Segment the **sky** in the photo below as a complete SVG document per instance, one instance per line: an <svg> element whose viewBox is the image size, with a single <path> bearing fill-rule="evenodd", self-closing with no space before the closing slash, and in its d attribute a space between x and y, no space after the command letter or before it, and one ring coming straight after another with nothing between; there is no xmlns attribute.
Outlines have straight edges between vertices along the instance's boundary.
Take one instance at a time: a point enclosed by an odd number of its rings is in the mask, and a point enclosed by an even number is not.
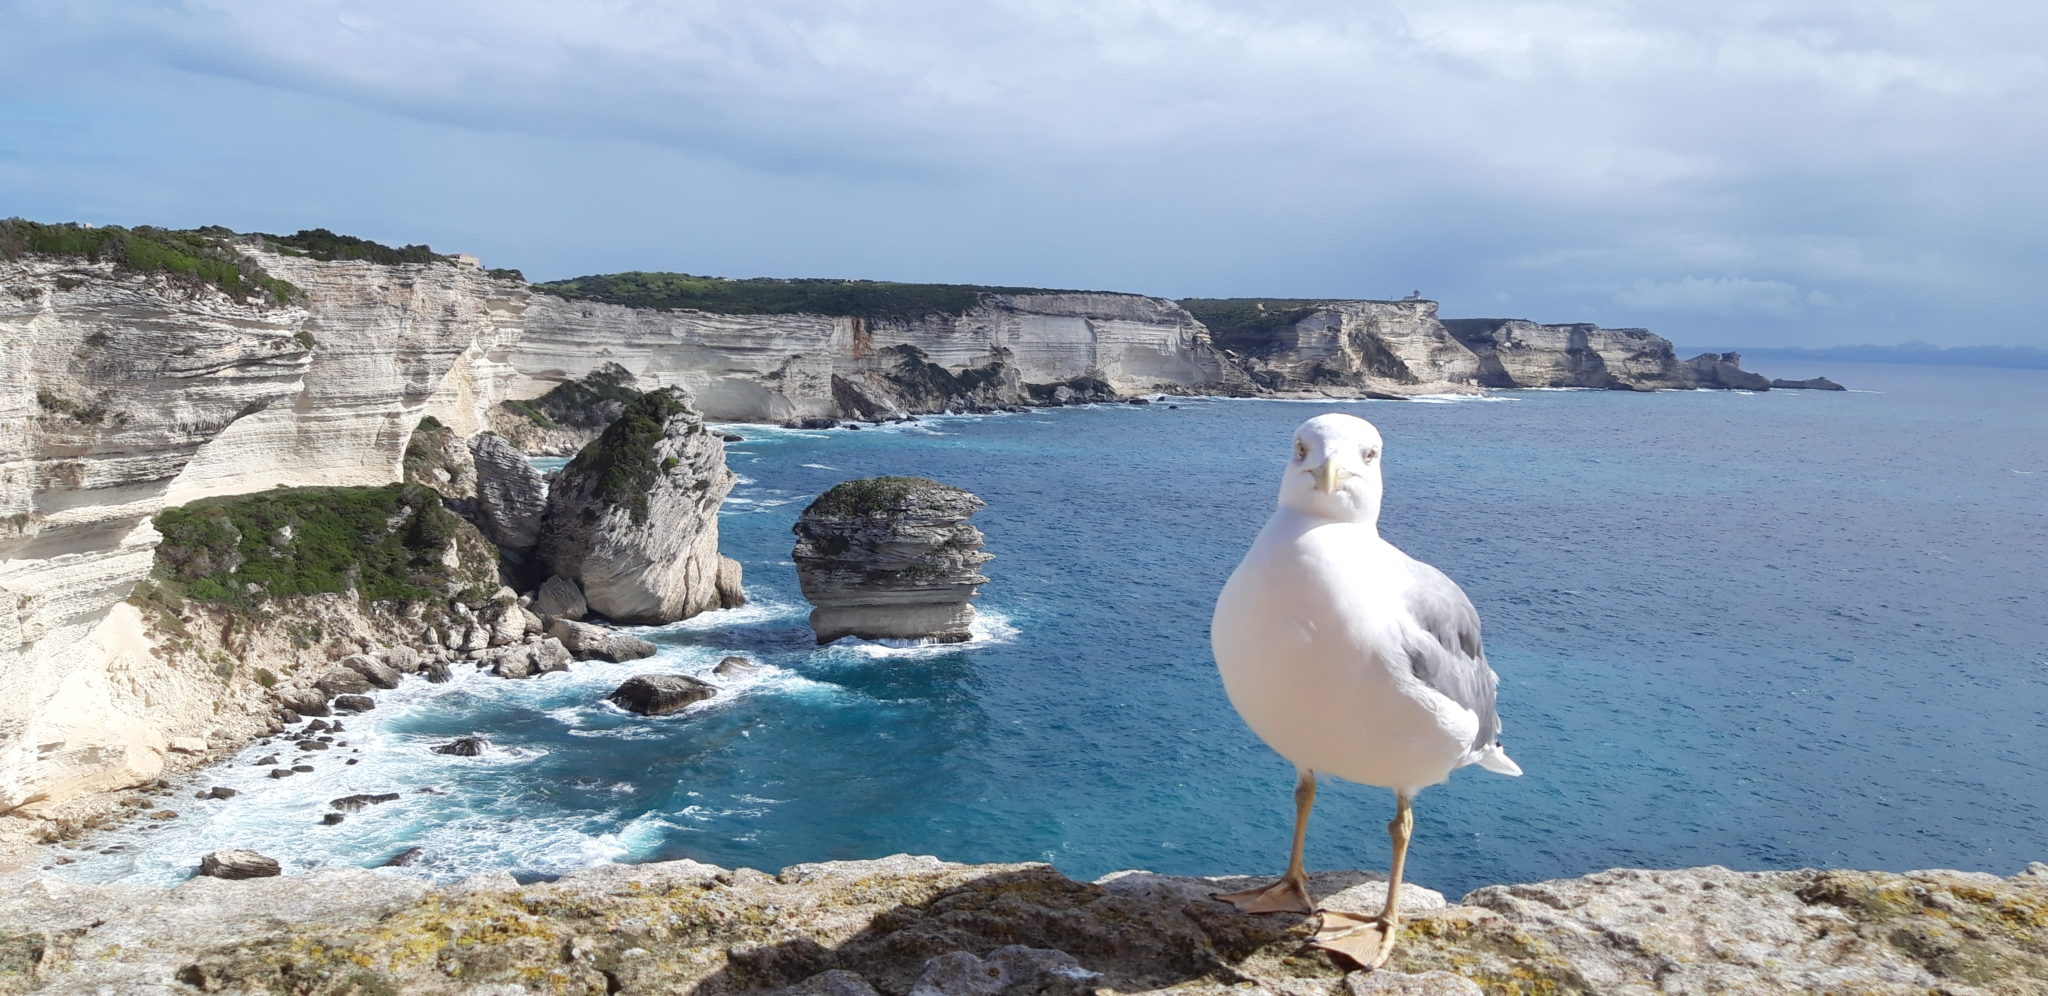
<svg viewBox="0 0 2048 996"><path fill-rule="evenodd" d="M0 0L0 217L285 232L310 227L476 255L539 280L639 268L725 276L822 276L1122 290L1165 296L1397 297L1419 289L1449 317L1510 317L1650 327L1681 343L1790 347L1903 342L2048 346L2048 5L2027 2L1375 3L1368 0L613 0L568 4L548 0Z"/></svg>

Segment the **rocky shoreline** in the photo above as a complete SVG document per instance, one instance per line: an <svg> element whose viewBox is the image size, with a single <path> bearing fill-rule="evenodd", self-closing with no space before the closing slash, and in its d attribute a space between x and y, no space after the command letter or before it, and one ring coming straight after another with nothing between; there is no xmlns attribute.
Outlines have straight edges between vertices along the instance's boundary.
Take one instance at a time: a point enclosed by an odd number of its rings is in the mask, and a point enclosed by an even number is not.
<svg viewBox="0 0 2048 996"><path fill-rule="evenodd" d="M237 880L197 878L175 888L81 884L22 872L0 877L0 993L290 992L303 994L514 993L1064 994L1068 993L1483 994L1925 994L2015 996L2048 992L2048 865L2036 863L2011 878L1964 872L1613 870L1571 879L1480 888L1456 901L1412 884L1404 890L1404 935L1388 969L1362 974L1305 945L1308 917L1240 914L1208 895L1254 882L1247 878L1190 878L1129 871L1078 882L1043 864L964 865L900 855L884 859L797 865L775 874L682 861L591 867L549 882L522 885L499 873L438 888L406 875L360 869ZM1363 871L1314 874L1310 889L1325 908L1371 913L1384 897L1383 877Z"/></svg>

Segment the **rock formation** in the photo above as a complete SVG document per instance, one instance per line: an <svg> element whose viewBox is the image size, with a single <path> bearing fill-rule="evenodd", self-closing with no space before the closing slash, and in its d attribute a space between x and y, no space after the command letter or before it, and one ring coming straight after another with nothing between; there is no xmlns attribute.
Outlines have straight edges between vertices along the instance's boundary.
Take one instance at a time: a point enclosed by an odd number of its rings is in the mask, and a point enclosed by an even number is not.
<svg viewBox="0 0 2048 996"><path fill-rule="evenodd" d="M581 377L554 385L535 399L501 401L489 413L490 424L518 450L531 455L573 455L599 435L624 412L625 406L642 394L632 373L616 363L606 361Z"/></svg>
<svg viewBox="0 0 2048 996"><path fill-rule="evenodd" d="M436 419L428 417L419 421L407 444L401 462L403 482L431 487L445 498L458 502L476 496L477 480L475 461L465 441Z"/></svg>
<svg viewBox="0 0 2048 996"><path fill-rule="evenodd" d="M558 641L578 660L602 660L614 663L651 657L658 651L651 642L600 626L563 619L557 619L548 625L549 638Z"/></svg>
<svg viewBox="0 0 2048 996"><path fill-rule="evenodd" d="M473 465L475 498L466 516L497 546L513 558L524 559L537 546L546 506L547 485L528 459L496 433L486 431L469 439L467 449Z"/></svg>
<svg viewBox="0 0 2048 996"><path fill-rule="evenodd" d="M1609 329L1590 324L1542 324L1516 319L1453 319L1442 323L1479 361L1478 383L1489 388L1548 387L1650 390L1692 387L1695 381L1678 361L1669 341L1641 328Z"/></svg>
<svg viewBox="0 0 2048 996"><path fill-rule="evenodd" d="M632 866L602 865L528 885L501 874L438 889L409 876L354 869L233 882L197 878L178 887L89 885L17 873L0 892L0 958L13 951L24 987L66 992L347 992L834 993L977 993L998 982L1010 993L1347 996L1362 993L1812 994L2019 996L2048 992L2048 864L2010 878L1959 872L1620 870L1549 882L1480 888L1455 903L1413 883L1405 889L1402 939L1386 969L1362 974L1303 944L1308 917L1240 914L1209 896L1254 880L1186 878L1131 871L1075 882L1045 864L959 866L920 856L796 865L774 875L681 861ZM1385 886L1376 873L1328 872L1311 876L1310 891L1329 909L1376 914Z"/></svg>
<svg viewBox="0 0 2048 996"><path fill-rule="evenodd" d="M1771 379L1740 369L1740 353L1704 353L1685 361L1682 366L1691 376L1691 386L1700 388L1766 391L1771 389Z"/></svg>
<svg viewBox="0 0 2048 996"><path fill-rule="evenodd" d="M793 530L798 539L793 552L802 591L814 607L809 619L819 645L850 635L864 639L930 639L942 642L966 641L974 611L969 601L988 579L979 573L980 565L993 558L981 550L982 534L965 520L984 505L977 496L960 489L921 478L883 477L844 482L822 494L803 512Z"/></svg>
<svg viewBox="0 0 2048 996"><path fill-rule="evenodd" d="M627 680L608 696L607 700L627 711L642 715L663 715L678 711L692 704L715 696L718 687L688 675L666 674L649 674L636 676Z"/></svg>
<svg viewBox="0 0 2048 996"><path fill-rule="evenodd" d="M1816 377L1802 380L1772 379L1770 385L1773 389L1794 390L1846 391L1845 387L1825 377Z"/></svg>
<svg viewBox="0 0 2048 996"><path fill-rule="evenodd" d="M711 609L742 605L739 564L717 552L717 511L736 480L725 464L723 444L679 391L669 389L649 393L631 402L618 420L565 467L551 489L538 554L549 572L576 581L591 610L622 623L651 624L678 621Z"/></svg>

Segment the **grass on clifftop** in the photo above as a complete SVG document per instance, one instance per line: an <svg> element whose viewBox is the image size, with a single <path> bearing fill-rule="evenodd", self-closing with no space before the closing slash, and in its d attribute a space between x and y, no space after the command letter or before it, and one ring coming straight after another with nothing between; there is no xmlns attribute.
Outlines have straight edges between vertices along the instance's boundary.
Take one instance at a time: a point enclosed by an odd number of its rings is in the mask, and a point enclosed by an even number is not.
<svg viewBox="0 0 2048 996"><path fill-rule="evenodd" d="M914 493L930 491L966 493L961 489L925 478L901 476L882 476L842 482L823 493L807 508L805 514L841 517L873 515L899 507Z"/></svg>
<svg viewBox="0 0 2048 996"><path fill-rule="evenodd" d="M288 282L272 277L232 247L235 232L215 226L191 230L174 230L143 226L130 229L117 226L89 227L73 223L43 224L18 218L0 219L0 258L11 259L30 254L78 258L93 262L111 262L118 271L147 274L162 274L191 285L212 287L240 300L279 304L298 299L302 291Z"/></svg>
<svg viewBox="0 0 2048 996"><path fill-rule="evenodd" d="M627 507L635 523L645 523L648 513L648 493L664 469L654 458L654 449L665 437L664 425L671 417L691 411L681 393L671 388L645 393L628 403L623 413L598 438L583 448L562 471L562 480L592 480L592 496L609 505Z"/></svg>
<svg viewBox="0 0 2048 996"><path fill-rule="evenodd" d="M247 608L271 598L356 591L363 599L413 601L444 599L456 589L494 586L494 565L472 577L446 565L462 530L471 528L443 506L438 492L418 485L394 484L377 487L308 487L208 499L161 511L153 521L164 537L156 552L156 575L165 589L186 600Z"/></svg>
<svg viewBox="0 0 2048 996"><path fill-rule="evenodd" d="M814 314L882 319L913 319L933 314L960 314L975 308L986 293L1071 293L1029 288L809 278L780 279L774 278L729 279L676 273L638 271L580 277L533 285L538 289L567 298L654 309L684 309L733 314Z"/></svg>

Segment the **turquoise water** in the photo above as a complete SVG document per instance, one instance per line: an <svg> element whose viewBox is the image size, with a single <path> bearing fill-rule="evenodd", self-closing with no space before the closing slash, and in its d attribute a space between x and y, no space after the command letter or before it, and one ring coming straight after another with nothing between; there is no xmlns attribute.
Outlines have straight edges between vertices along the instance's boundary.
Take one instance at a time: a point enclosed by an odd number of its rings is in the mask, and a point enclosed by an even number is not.
<svg viewBox="0 0 2048 996"><path fill-rule="evenodd" d="M1047 860L1080 877L1132 866L1185 874L1278 870L1288 846L1290 771L1234 717L1207 655L1206 624L1215 593L1267 513L1293 425L1325 409L1374 419L1387 437L1385 534L1461 582L1481 609L1519 780L1467 769L1420 797L1412 879L1446 891L1623 866L1966 868L2009 873L2048 854L2041 757L2048 742L2048 640L2042 570L2048 524L2048 373L1870 366L1828 372L1872 394L1515 392L1487 402L1315 404L1210 400L929 421L917 427L818 434L741 426L729 458L744 479L723 516L724 548L746 564L749 607L649 631L660 657L521 683L479 677L382 693L378 711L349 721L353 767L322 757L313 774L272 782L243 758L201 779L249 790L230 802L185 802L172 827L125 830L95 842L126 847L65 868L81 878L176 881L214 847L254 846L299 867L375 863L410 845L427 849L417 872L446 878L493 868L540 876L592 861L684 858L770 869L798 861L923 852L963 861ZM993 553L979 638L955 647L812 646L791 564L789 527L810 497L842 479L884 473L927 475L974 490L989 502L977 520ZM728 652L752 655L775 668L692 712L656 720L625 716L598 700L626 676L646 670L704 671ZM1324 789L1310 830L1314 867L1383 867L1389 792L1337 784ZM408 794L328 828L317 823L326 798L394 789ZM495 744L483 758L437 756L429 746L476 732Z"/></svg>

